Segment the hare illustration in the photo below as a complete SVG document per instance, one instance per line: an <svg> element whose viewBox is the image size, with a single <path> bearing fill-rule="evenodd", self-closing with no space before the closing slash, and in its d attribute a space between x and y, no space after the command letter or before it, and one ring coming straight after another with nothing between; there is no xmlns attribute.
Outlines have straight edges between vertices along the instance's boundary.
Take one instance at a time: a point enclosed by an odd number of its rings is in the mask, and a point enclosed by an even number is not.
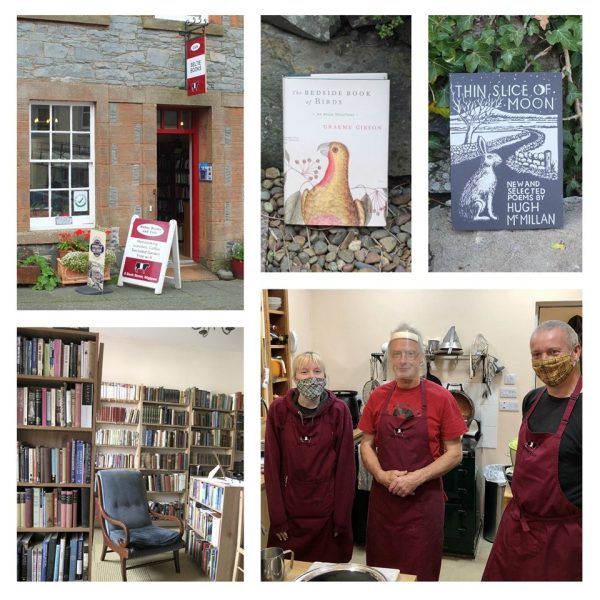
<svg viewBox="0 0 600 600"><path fill-rule="evenodd" d="M495 153L488 153L486 141L479 135L477 142L482 155L481 165L469 179L465 185L459 203L459 213L465 218L471 220L489 220L490 218L497 220L498 217L494 215L492 208L492 202L497 183L497 178L493 168L502 162L501 157Z"/></svg>

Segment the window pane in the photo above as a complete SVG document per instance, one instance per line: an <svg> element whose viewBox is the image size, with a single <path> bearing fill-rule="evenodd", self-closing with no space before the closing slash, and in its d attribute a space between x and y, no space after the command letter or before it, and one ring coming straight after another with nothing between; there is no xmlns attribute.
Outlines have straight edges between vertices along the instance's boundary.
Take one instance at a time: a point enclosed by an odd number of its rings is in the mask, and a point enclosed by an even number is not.
<svg viewBox="0 0 600 600"><path fill-rule="evenodd" d="M73 215L78 216L86 215L90 214L89 194L89 190L77 190L72 192L72 206L71 211Z"/></svg>
<svg viewBox="0 0 600 600"><path fill-rule="evenodd" d="M89 187L89 167L88 163L72 163L71 168L71 188L84 188Z"/></svg>
<svg viewBox="0 0 600 600"><path fill-rule="evenodd" d="M70 131L70 106L60 106L52 105L52 129L55 131Z"/></svg>
<svg viewBox="0 0 600 600"><path fill-rule="evenodd" d="M52 159L71 159L70 150L70 133L58 133L60 134L52 133Z"/></svg>
<svg viewBox="0 0 600 600"><path fill-rule="evenodd" d="M190 112L191 111L185 110L180 112L180 115L181 119L179 125L180 128L188 129L191 127Z"/></svg>
<svg viewBox="0 0 600 600"><path fill-rule="evenodd" d="M34 131L45 131L49 130L50 120L50 107L47 105L32 105L31 110L31 130Z"/></svg>
<svg viewBox="0 0 600 600"><path fill-rule="evenodd" d="M169 129L177 129L177 111L171 110L163 110L164 122L164 128Z"/></svg>
<svg viewBox="0 0 600 600"><path fill-rule="evenodd" d="M51 204L52 208L51 212L51 216L69 216L69 191L53 191L51 197Z"/></svg>
<svg viewBox="0 0 600 600"><path fill-rule="evenodd" d="M51 188L69 188L69 165L66 163L55 163L51 165Z"/></svg>
<svg viewBox="0 0 600 600"><path fill-rule="evenodd" d="M90 131L90 106L73 106L73 131Z"/></svg>
<svg viewBox="0 0 600 600"><path fill-rule="evenodd" d="M90 134L73 134L73 150L72 159L90 159Z"/></svg>
<svg viewBox="0 0 600 600"><path fill-rule="evenodd" d="M30 189L44 189L48 188L48 163L32 163L30 166Z"/></svg>
<svg viewBox="0 0 600 600"><path fill-rule="evenodd" d="M31 160L45 160L49 159L49 133L32 133L31 140Z"/></svg>
<svg viewBox="0 0 600 600"><path fill-rule="evenodd" d="M49 217L48 191L31 191L30 194L30 218L41 217Z"/></svg>

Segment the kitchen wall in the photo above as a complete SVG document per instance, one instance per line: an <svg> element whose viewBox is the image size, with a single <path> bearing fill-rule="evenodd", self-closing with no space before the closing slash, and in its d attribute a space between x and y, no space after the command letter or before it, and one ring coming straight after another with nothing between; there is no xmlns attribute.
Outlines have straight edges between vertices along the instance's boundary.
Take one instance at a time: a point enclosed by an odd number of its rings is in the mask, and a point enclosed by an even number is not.
<svg viewBox="0 0 600 600"><path fill-rule="evenodd" d="M100 340L104 345L104 354L102 380L107 381L168 387L182 389L193 386L221 393L232 393L243 390L243 337L241 328L225 337L219 330L210 332L205 339L190 328L99 328Z"/></svg>
<svg viewBox="0 0 600 600"><path fill-rule="evenodd" d="M509 463L508 442L517 435L521 419L520 409L522 398L535 384L534 374L530 366L529 337L537 322L536 303L549 302L577 303L581 301L581 290L390 290L374 291L352 290L289 290L290 326L298 335L298 352L310 349L320 352L326 361L329 389L356 389L360 394L370 375L369 362L371 352L378 352L396 325L406 322L420 330L424 338L443 338L450 326L454 324L463 349L467 354L476 335L482 333L489 343L489 353L499 359L506 372L515 374L515 386L504 385L500 374L494 380L492 398L482 399L481 369L470 381L467 361L437 361L432 370L444 383L463 383L476 405L476 417L481 420L487 447L484 452L484 463ZM501 386L515 389L520 412L497 412L498 392Z"/></svg>

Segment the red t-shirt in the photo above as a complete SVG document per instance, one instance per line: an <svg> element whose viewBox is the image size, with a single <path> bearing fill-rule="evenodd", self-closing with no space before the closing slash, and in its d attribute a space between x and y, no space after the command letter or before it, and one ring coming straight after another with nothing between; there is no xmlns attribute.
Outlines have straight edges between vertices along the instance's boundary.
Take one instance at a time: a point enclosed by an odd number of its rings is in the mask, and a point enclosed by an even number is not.
<svg viewBox="0 0 600 600"><path fill-rule="evenodd" d="M446 389L428 380L423 380L425 385L429 441L432 454L434 460L443 454L443 441L454 439L465 433L467 428L456 401L451 393ZM401 389L396 387L396 382L392 381L378 387L371 394L361 416L358 426L364 433L375 434L378 426L382 410L391 388L395 388L388 404L386 414L392 415L396 407L406 409L410 409L415 416L422 415L421 404L420 385L409 389Z"/></svg>

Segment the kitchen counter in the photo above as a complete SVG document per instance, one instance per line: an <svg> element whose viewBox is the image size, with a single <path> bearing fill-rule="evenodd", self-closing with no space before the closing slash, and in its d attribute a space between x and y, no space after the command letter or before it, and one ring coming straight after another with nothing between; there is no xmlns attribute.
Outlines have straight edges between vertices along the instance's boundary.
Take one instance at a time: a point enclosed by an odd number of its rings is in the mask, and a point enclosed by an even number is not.
<svg viewBox="0 0 600 600"><path fill-rule="evenodd" d="M503 513L508 504L513 497L511 488L509 482L505 487L502 503L502 511Z"/></svg>
<svg viewBox="0 0 600 600"><path fill-rule="evenodd" d="M294 565L292 569L287 571L285 581L292 581L294 580L308 571L312 563L311 562L299 561L295 560ZM416 581L416 576L407 574L400 574L397 581L407 581L412 582ZM286 569L288 564L288 561L286 561Z"/></svg>

